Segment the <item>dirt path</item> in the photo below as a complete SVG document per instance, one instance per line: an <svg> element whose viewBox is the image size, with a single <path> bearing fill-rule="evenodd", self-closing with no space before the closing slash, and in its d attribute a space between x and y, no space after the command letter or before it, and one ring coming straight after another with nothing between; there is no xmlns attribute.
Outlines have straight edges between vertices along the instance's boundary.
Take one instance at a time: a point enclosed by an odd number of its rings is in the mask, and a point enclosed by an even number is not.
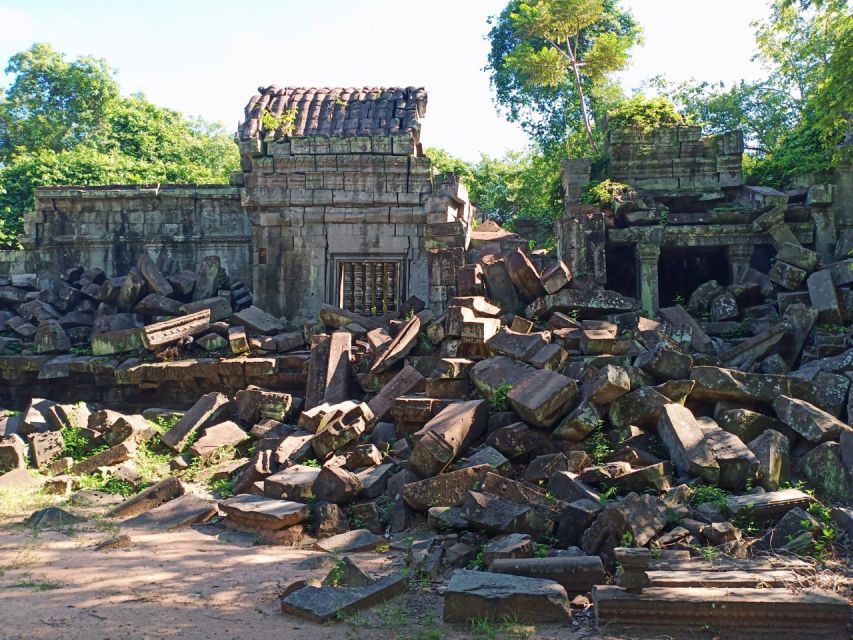
<svg viewBox="0 0 853 640"><path fill-rule="evenodd" d="M283 586L295 580L318 575L318 570L299 569L298 562L318 553L273 546L254 546L251 537L210 526L165 533L128 532L133 542L130 547L98 552L94 546L118 534L115 528L97 519L60 531L34 532L8 520L0 528L0 640L138 640L166 638L217 640L271 638L309 640L332 639L393 639L440 640L444 638L512 639L541 638L604 638L588 628L488 625L476 630L443 626L440 621L441 599L434 591L413 587L410 592L365 614L358 614L339 624L318 625L280 614L277 596ZM352 559L370 573L378 576L402 568L402 555L391 551L387 554L351 554Z"/></svg>

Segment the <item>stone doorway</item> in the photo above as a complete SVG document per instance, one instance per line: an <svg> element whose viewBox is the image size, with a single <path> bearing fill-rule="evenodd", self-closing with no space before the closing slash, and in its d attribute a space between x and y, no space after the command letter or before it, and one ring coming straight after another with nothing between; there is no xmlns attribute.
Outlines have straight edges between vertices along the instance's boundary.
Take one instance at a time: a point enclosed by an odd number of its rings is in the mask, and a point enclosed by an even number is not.
<svg viewBox="0 0 853 640"><path fill-rule="evenodd" d="M677 303L684 303L698 286L707 281L713 279L723 286L730 284L730 275L726 247L662 247L658 265L659 298L661 307L671 306Z"/></svg>

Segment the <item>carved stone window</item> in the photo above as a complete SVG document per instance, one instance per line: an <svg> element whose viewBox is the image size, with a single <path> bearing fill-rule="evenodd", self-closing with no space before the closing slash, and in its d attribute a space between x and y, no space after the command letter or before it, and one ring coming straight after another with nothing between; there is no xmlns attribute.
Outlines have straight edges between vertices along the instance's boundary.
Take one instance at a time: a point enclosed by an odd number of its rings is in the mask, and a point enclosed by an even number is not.
<svg viewBox="0 0 853 640"><path fill-rule="evenodd" d="M337 305L344 309L369 317L399 310L402 302L403 294L402 288L404 263L402 259L372 258L348 258L336 259L337 295Z"/></svg>

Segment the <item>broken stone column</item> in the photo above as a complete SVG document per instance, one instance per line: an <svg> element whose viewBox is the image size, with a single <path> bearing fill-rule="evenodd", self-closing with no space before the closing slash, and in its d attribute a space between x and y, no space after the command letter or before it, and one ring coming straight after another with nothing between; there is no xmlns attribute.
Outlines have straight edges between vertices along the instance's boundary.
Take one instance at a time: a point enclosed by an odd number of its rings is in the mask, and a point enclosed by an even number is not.
<svg viewBox="0 0 853 640"><path fill-rule="evenodd" d="M425 477L436 475L446 468L471 441L479 437L486 429L488 417L488 406L485 400L476 400L472 401L452 403L431 419L415 437L419 436L408 462L416 472Z"/></svg>
<svg viewBox="0 0 853 640"><path fill-rule="evenodd" d="M649 564L652 558L650 549L642 548L616 547L613 552L619 569L617 575L618 584L630 592L641 593L643 589L651 585L651 581L647 573Z"/></svg>

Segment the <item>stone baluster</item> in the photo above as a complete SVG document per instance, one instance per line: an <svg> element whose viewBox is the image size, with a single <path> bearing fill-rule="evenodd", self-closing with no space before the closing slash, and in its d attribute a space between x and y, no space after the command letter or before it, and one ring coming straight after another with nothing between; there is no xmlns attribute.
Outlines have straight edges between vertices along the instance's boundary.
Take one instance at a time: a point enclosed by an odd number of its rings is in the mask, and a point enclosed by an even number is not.
<svg viewBox="0 0 853 640"><path fill-rule="evenodd" d="M660 245L652 243L637 243L635 253L638 265L639 292L642 309L647 313L652 314L656 312L659 306L658 263L660 252Z"/></svg>
<svg viewBox="0 0 853 640"><path fill-rule="evenodd" d="M727 252L730 277L732 283L740 283L744 275L749 268L754 249L754 245L730 245Z"/></svg>

